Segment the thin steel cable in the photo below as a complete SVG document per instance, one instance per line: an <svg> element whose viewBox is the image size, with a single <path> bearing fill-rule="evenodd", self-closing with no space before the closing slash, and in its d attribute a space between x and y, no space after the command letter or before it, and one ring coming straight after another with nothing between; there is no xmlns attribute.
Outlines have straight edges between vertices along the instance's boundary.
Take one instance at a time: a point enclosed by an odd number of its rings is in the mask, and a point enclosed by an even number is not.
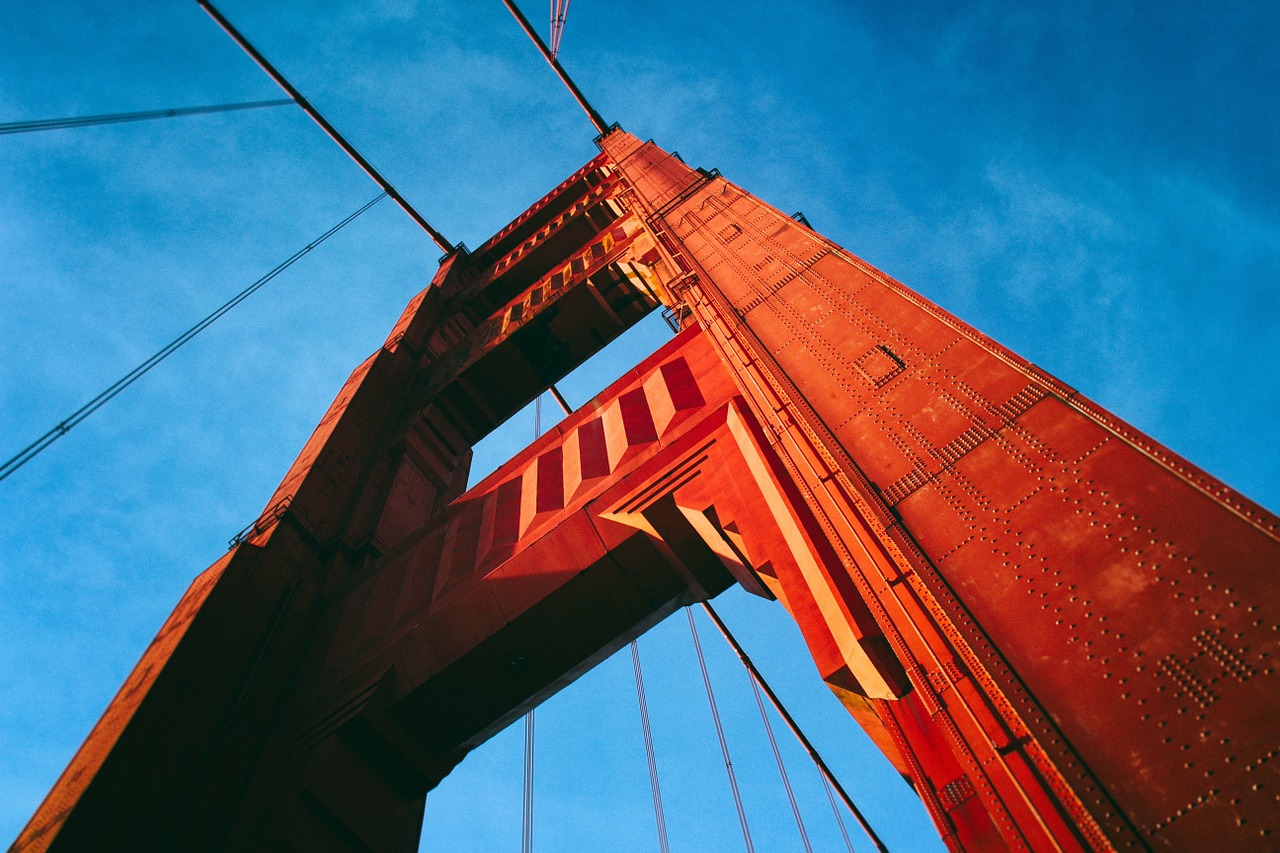
<svg viewBox="0 0 1280 853"><path fill-rule="evenodd" d="M803 845L807 853L813 853L813 849L806 831L798 804L781 756L761 693L760 689L754 678L748 673L753 692L765 729L796 823Z"/></svg>
<svg viewBox="0 0 1280 853"><path fill-rule="evenodd" d="M525 717L524 794L522 825L522 853L532 853L533 847L533 815L534 801L533 795L534 777L534 748L535 726L535 710L531 709Z"/></svg>
<svg viewBox="0 0 1280 853"><path fill-rule="evenodd" d="M0 123L0 135L4 135L140 121L195 115L264 108L289 105L294 102L290 99L272 100L156 110L53 119L47 119Z"/></svg>
<svg viewBox="0 0 1280 853"><path fill-rule="evenodd" d="M552 0L551 11L551 39L550 50L552 58L557 57L561 43L570 0Z"/></svg>
<svg viewBox="0 0 1280 853"><path fill-rule="evenodd" d="M854 853L854 849L840 810L830 784L824 775L819 774L819 776L836 820L848 853Z"/></svg>
<svg viewBox="0 0 1280 853"><path fill-rule="evenodd" d="M549 45L552 57L556 56L556 25L558 9L560 0L550 0L550 8Z"/></svg>
<svg viewBox="0 0 1280 853"><path fill-rule="evenodd" d="M533 847L534 792L535 722L535 709L529 710L525 716L524 787L523 792L522 835L522 853L532 853ZM535 441L541 434L541 393L535 398L533 431Z"/></svg>
<svg viewBox="0 0 1280 853"><path fill-rule="evenodd" d="M556 56L558 52L558 31L559 11L562 0L550 0L549 46L552 57Z"/></svg>
<svg viewBox="0 0 1280 853"><path fill-rule="evenodd" d="M791 732L806 751L825 780L834 790L880 853L888 853L888 849L831 771L829 767L803 732L741 646L728 627L709 603L704 601L702 606L743 664L787 725Z"/></svg>
<svg viewBox="0 0 1280 853"><path fill-rule="evenodd" d="M697 656L708 698L720 746L738 815L746 849L750 853L754 853L754 848L741 795L733 768L720 716L718 710L692 610L687 608L686 611Z"/></svg>
<svg viewBox="0 0 1280 853"><path fill-rule="evenodd" d="M637 642L633 640L630 645L632 654L638 703L640 712L652 796L659 843L660 853L669 853L669 843L655 756L642 671Z"/></svg>
<svg viewBox="0 0 1280 853"><path fill-rule="evenodd" d="M385 192L368 202L215 310L154 354L5 462L0 467L0 482L7 478L104 405L197 335L224 315L387 196Z"/></svg>

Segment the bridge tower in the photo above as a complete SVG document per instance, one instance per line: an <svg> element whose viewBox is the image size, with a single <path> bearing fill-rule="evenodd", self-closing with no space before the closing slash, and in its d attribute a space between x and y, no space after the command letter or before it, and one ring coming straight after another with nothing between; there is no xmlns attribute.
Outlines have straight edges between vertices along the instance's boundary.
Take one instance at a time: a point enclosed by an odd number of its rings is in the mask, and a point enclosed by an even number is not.
<svg viewBox="0 0 1280 853"><path fill-rule="evenodd" d="M227 555L197 577L13 848L17 850L144 849L415 850L425 795L474 747L674 610L738 584L785 607L799 625L821 677L919 794L953 850L1274 849L1277 840L1276 637L1277 518L834 243L722 178L615 127L599 136L600 153L480 247L447 254L429 287L412 300L384 344L354 371L263 512ZM675 338L478 485L465 489L473 443L659 305L682 330Z"/></svg>

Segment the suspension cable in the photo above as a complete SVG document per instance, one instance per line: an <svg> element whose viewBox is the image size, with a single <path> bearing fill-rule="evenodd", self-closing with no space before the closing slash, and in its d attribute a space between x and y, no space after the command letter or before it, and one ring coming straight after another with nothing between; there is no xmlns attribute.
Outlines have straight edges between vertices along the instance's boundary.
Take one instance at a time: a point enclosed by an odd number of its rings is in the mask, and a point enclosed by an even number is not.
<svg viewBox="0 0 1280 853"><path fill-rule="evenodd" d="M845 845L847 853L854 853L854 849L843 818L830 784L825 775L819 774L819 777L822 784Z"/></svg>
<svg viewBox="0 0 1280 853"><path fill-rule="evenodd" d="M601 116L588 101L523 14L512 0L503 0L504 4L527 34L585 112L598 133L603 134L609 131L609 127ZM206 0L197 0L202 3Z"/></svg>
<svg viewBox="0 0 1280 853"><path fill-rule="evenodd" d="M209 326L321 244L337 233L388 195L381 193L335 225L190 328L60 422L0 466L0 481L4 480L96 411Z"/></svg>
<svg viewBox="0 0 1280 853"><path fill-rule="evenodd" d="M654 751L649 715L637 642L633 640L630 645L632 654L637 696L641 719L642 729L659 843L660 853L669 853L669 843Z"/></svg>
<svg viewBox="0 0 1280 853"><path fill-rule="evenodd" d="M525 716L524 769L522 824L522 853L532 853L533 844L534 794L535 719L536 708L531 708ZM534 400L534 412L533 435L535 442L542 432L541 413L542 396L540 393Z"/></svg>
<svg viewBox="0 0 1280 853"><path fill-rule="evenodd" d="M524 788L522 823L522 853L532 853L533 848L534 768L535 709L531 709L525 716Z"/></svg>
<svg viewBox="0 0 1280 853"><path fill-rule="evenodd" d="M551 0L551 21L550 28L551 38L550 51L552 58L556 58L559 51L570 0Z"/></svg>
<svg viewBox="0 0 1280 853"><path fill-rule="evenodd" d="M888 853L887 849L820 755L763 677L727 626L708 602L703 601L702 606L743 663L752 677L758 684L815 764L824 778L835 790L844 804L879 851Z"/></svg>
<svg viewBox="0 0 1280 853"><path fill-rule="evenodd" d="M739 819L747 852L754 853L754 848L741 795L731 761L727 743L714 695L707 667L703 653L692 609L685 609L711 710Z"/></svg>
<svg viewBox="0 0 1280 853"><path fill-rule="evenodd" d="M555 384L551 384L548 389L557 403L560 407L566 416L573 414L573 411L566 400L558 389Z"/></svg>
<svg viewBox="0 0 1280 853"><path fill-rule="evenodd" d="M436 229L356 150L274 66L207 0L197 0L198 4L251 59L352 159L361 167L404 212L410 216L447 255L458 249Z"/></svg>
<svg viewBox="0 0 1280 853"><path fill-rule="evenodd" d="M754 679L749 678L755 699L785 790L804 847L807 853L813 853L813 849L806 831L798 804L782 759L768 714L763 701L759 687Z"/></svg>
<svg viewBox="0 0 1280 853"><path fill-rule="evenodd" d="M0 123L0 135L4 135L71 128L150 120L175 117L274 107L294 103L288 99L232 103L206 106L186 107L147 111L106 114L91 116L21 121Z"/></svg>

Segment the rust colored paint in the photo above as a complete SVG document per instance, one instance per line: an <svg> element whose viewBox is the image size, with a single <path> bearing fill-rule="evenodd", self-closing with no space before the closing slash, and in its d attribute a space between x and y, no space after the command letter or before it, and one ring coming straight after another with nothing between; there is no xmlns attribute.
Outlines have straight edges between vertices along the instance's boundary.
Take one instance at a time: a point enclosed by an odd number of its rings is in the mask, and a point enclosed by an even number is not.
<svg viewBox="0 0 1280 853"><path fill-rule="evenodd" d="M737 584L782 604L797 621L822 678L920 795L953 850L1274 849L1277 780L1275 706L1277 519L916 294L727 181L616 129L601 136L601 153L473 253L451 253L378 350L354 371L263 512L228 555L198 577L17 842L14 850L179 849L406 850L417 843L425 794L477 745L675 609ZM471 444L661 302L687 327L678 337L465 494Z"/></svg>

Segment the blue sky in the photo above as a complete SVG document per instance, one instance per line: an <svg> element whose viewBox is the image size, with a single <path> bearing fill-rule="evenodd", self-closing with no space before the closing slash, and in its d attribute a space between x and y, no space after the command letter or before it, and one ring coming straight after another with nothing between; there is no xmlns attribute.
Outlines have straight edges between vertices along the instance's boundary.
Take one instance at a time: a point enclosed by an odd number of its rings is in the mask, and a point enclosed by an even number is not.
<svg viewBox="0 0 1280 853"><path fill-rule="evenodd" d="M732 4L580 0L571 10L561 58L605 117L735 181L785 211L802 210L818 230L1077 388L1267 507L1280 507L1280 321L1280 51L1280 8L1273 4L750 2ZM407 300L429 280L440 252L393 204L381 203L0 487L0 838L16 835L186 585L256 515L352 367L377 346ZM374 195L377 189L297 110L286 108L0 138L0 456L7 457L206 313ZM594 154L591 128L497 0L297 0L268 4L226 0L219 6L449 239L477 245ZM278 97L277 91L192 2L11 2L0 14L0 122ZM655 847L628 658L609 661L539 711L538 849L651 850ZM735 850L741 845L683 622L671 620L641 640L674 850ZM776 609L734 594L722 609L890 842L912 851L937 842L908 789L878 761L796 652L795 635ZM470 759L430 798L423 850L510 850L519 843L520 733L505 732ZM760 850L800 849L745 682L714 636L703 631ZM563 390L579 403L664 339L652 321ZM819 850L836 844L828 807L794 749L790 767ZM533 434L526 411L485 452L495 465ZM526 1L525 10L545 30L545 7Z"/></svg>

